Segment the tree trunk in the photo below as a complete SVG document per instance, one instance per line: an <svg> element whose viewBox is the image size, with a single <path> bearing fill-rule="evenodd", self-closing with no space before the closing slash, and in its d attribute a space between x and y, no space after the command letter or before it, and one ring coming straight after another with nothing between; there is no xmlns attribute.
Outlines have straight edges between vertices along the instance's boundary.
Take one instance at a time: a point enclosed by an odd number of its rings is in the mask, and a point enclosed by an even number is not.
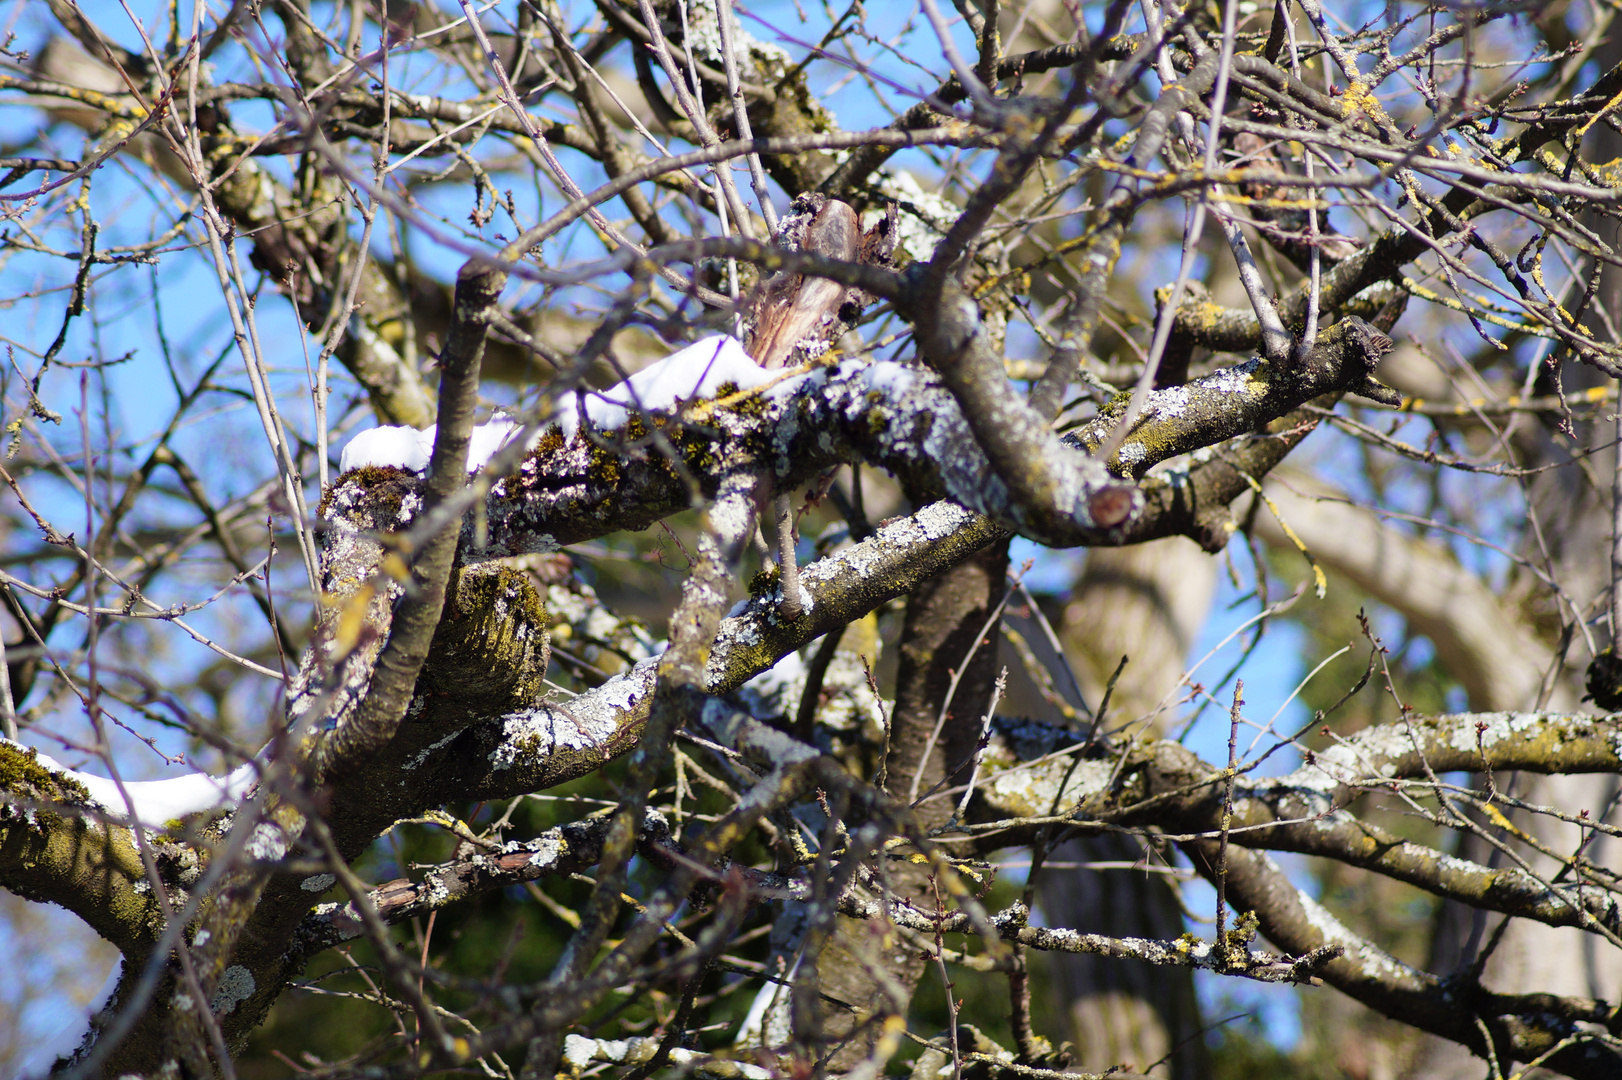
<svg viewBox="0 0 1622 1080"><path fill-rule="evenodd" d="M886 788L898 801L910 802L913 785L924 800L916 811L925 830L948 821L956 802L952 797L925 797L951 774L957 783L966 773L996 678L998 629L987 621L1005 594L1009 542L998 541L970 560L924 584L908 598L900 647L896 700L891 725ZM853 1007L853 1012L828 1012L823 1023L824 1052L856 1033L828 1064L832 1072L844 1071L869 1054L880 1030L878 1020L892 1008L897 990L910 997L924 973L929 956L897 935L894 927L840 917L816 967L821 993ZM936 903L932 875L927 867L905 862L891 862L888 882L894 893L929 909ZM962 673L937 736L936 727L957 671Z"/></svg>
<svg viewBox="0 0 1622 1080"><path fill-rule="evenodd" d="M1207 611L1215 580L1215 561L1187 539L1176 538L1128 548L1093 550L1065 612L1060 636L1091 703L1095 708L1123 654L1130 657L1112 696L1106 727L1144 717L1157 735L1164 716L1150 716L1174 688ZM1078 954L1054 954L1052 968L1070 1020L1080 1068L1096 1072L1125 1062L1143 1070L1165 1058L1152 1075L1199 1080L1210 1073L1190 971ZM1042 876L1039 901L1050 923L1110 935L1171 939L1185 929L1174 887L1160 874L1133 869L1056 869ZM1118 834L1087 838L1066 844L1051 855L1057 863L1142 863L1146 852L1141 841ZM1151 872L1158 857L1149 856Z"/></svg>

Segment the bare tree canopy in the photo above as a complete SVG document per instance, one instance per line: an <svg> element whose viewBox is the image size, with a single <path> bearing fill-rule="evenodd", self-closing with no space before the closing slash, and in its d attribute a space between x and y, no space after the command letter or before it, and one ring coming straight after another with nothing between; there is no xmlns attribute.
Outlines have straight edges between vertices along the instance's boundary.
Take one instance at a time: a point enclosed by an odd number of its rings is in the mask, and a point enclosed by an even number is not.
<svg viewBox="0 0 1622 1080"><path fill-rule="evenodd" d="M1622 47L1613 5L984 0L877 7L694 0L15 2L0 52L0 278L5 458L0 464L0 939L17 959L0 1003L0 1056L27 1075L170 1077L774 1077L1348 1076L1622 1076L1622 661L1611 647L1622 618ZM1246 983L1290 986L1301 1038L1269 1041L1218 1012ZM71 911L120 957L97 1000L100 971L45 906Z"/></svg>

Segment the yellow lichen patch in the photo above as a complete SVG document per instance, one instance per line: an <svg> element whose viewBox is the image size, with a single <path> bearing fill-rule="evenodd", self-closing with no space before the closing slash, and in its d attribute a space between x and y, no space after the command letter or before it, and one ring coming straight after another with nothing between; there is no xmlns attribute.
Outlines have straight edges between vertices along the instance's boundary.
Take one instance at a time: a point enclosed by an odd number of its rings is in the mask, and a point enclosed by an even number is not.
<svg viewBox="0 0 1622 1080"><path fill-rule="evenodd" d="M529 705L544 689L544 672L550 656L550 637L547 630L548 617L542 594L524 570L499 563L456 572L449 583L443 617L435 634L430 665L424 677L431 694L452 692L461 706L501 710Z"/></svg>
<svg viewBox="0 0 1622 1080"><path fill-rule="evenodd" d="M531 453L535 458L548 456L562 449L566 444L561 425L555 422L548 425L539 438Z"/></svg>
<svg viewBox="0 0 1622 1080"><path fill-rule="evenodd" d="M1103 160L1099 162L1099 168L1104 171L1118 173L1128 177L1150 181L1158 185L1166 183L1180 178L1180 174L1174 174L1158 171L1152 171L1118 162Z"/></svg>
<svg viewBox="0 0 1622 1080"><path fill-rule="evenodd" d="M75 779L52 771L40 763L36 751L0 742L0 874L26 874L33 899L53 901L80 915L107 939L127 950L150 942L161 929L162 918L145 883L145 869L129 829L102 823L68 810L91 801L88 790Z"/></svg>
<svg viewBox="0 0 1622 1080"><path fill-rule="evenodd" d="M1593 114L1575 133L1576 140L1580 140L1593 125L1622 102L1622 92L1618 92L1600 109Z"/></svg>
<svg viewBox="0 0 1622 1080"><path fill-rule="evenodd" d="M1549 328L1542 325L1527 323L1505 317L1487 309L1491 305L1482 297L1470 294L1471 299L1478 301L1482 306L1472 308L1456 297L1443 296L1429 289L1410 277L1404 276L1401 281L1405 289L1416 297L1458 312L1469 314L1482 321L1533 336L1552 337L1555 333ZM1495 339L1487 340L1501 350L1507 347Z"/></svg>
<svg viewBox="0 0 1622 1080"><path fill-rule="evenodd" d="M749 580L748 589L751 596L759 597L776 588L780 580L781 572L778 566L774 563L768 563Z"/></svg>
<svg viewBox="0 0 1622 1080"><path fill-rule="evenodd" d="M38 762L36 749L22 748L10 743L0 743L0 792L20 792L25 786L42 796L53 797L59 794L67 795L74 801L88 801L90 797L88 790L76 780L53 772Z"/></svg>
<svg viewBox="0 0 1622 1080"><path fill-rule="evenodd" d="M141 118L147 113L130 95L113 95L82 87L60 84L51 87L53 96L79 102L113 114ZM23 80L8 76L0 76L0 89L27 90L29 85Z"/></svg>
<svg viewBox="0 0 1622 1080"><path fill-rule="evenodd" d="M317 516L326 516L330 510L335 493L346 485L352 484L366 490L391 481L415 481L415 475L401 468L390 466L365 465L342 474L331 482L324 492L317 509ZM391 516L399 511L399 495L393 495L383 506Z"/></svg>
<svg viewBox="0 0 1622 1080"><path fill-rule="evenodd" d="M1584 171L1590 174L1599 182L1611 187L1622 187L1622 158L1617 158L1605 163L1586 166ZM1552 167L1550 172L1557 172Z"/></svg>
<svg viewBox="0 0 1622 1080"><path fill-rule="evenodd" d="M1226 313L1223 307L1210 300L1204 300L1184 305L1179 312L1180 316L1191 321L1196 329L1215 330Z"/></svg>
<svg viewBox="0 0 1622 1080"><path fill-rule="evenodd" d="M1372 93L1368 84L1362 80L1355 80L1346 88L1341 101L1342 116L1348 118L1360 110L1372 118L1383 118L1384 110Z"/></svg>
<svg viewBox="0 0 1622 1080"><path fill-rule="evenodd" d="M593 444L588 456L589 469L592 479L610 487L616 486L619 482L622 474L621 457L617 454L600 446Z"/></svg>
<svg viewBox="0 0 1622 1080"><path fill-rule="evenodd" d="M1280 210L1320 210L1327 211L1333 207L1327 200L1306 198L1254 197L1235 193L1217 192L1211 196L1212 200L1234 205L1255 206Z"/></svg>

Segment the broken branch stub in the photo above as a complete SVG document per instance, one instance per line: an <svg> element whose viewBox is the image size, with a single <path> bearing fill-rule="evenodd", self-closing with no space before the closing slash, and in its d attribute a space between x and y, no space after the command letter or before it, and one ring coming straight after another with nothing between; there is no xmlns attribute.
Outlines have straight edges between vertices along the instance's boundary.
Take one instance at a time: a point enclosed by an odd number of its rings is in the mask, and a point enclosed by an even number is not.
<svg viewBox="0 0 1622 1080"><path fill-rule="evenodd" d="M749 332L745 341L746 350L763 368L789 367L827 352L873 299L867 292L799 272L781 272L760 285L748 303ZM864 234L855 210L847 204L813 191L797 197L780 223L774 240L783 248L843 261L883 267L891 267L897 232L895 209L890 206L882 219Z"/></svg>

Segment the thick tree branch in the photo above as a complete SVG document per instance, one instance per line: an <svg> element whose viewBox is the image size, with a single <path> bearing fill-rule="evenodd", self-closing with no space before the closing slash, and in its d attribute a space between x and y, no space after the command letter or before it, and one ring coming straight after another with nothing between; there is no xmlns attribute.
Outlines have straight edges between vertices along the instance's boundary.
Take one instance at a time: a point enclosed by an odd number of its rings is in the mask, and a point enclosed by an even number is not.
<svg viewBox="0 0 1622 1080"><path fill-rule="evenodd" d="M367 694L354 714L324 739L314 759L315 776L324 779L333 777L357 758L378 750L392 738L409 705L444 606L446 591L460 531L449 521L425 541L422 550L412 561L412 585L391 623L388 641L378 659ZM429 520L466 485L468 452L478 394L480 368L492 313L506 279L504 274L472 261L459 274L451 334L441 358L440 411L428 477L424 486L423 516Z"/></svg>
<svg viewBox="0 0 1622 1080"><path fill-rule="evenodd" d="M1095 443L1110 427L1110 413L1061 443L1014 394L966 308L941 320L968 335L950 357L962 398L987 432L987 441L1012 475L998 475L955 400L931 374L897 365L848 363L813 373L785 392L707 406L674 437L685 467L705 492L715 492L726 476L767 472L780 490L808 481L823 469L857 459L890 469L920 495L943 493L967 508L999 518L1023 534L1050 544L1118 543L1142 497L1136 489L1109 476L1077 447ZM567 444L548 436L513 475L497 484L488 503L486 545L464 556L482 558L549 550L625 528L640 528L688 506L689 490L667 463L657 459L620 458L609 467L603 451L579 438ZM1370 372L1388 340L1359 320L1348 320L1325 332L1305 365L1286 372L1256 359L1185 386L1156 392L1116 457L1123 472L1139 477L1155 463L1256 429L1321 394L1371 388ZM328 499L349 504L378 482L410 489L414 482L390 470L363 471L341 477ZM1020 502L1007 483L1017 484L1035 505ZM1006 433L996 423L1026 419Z"/></svg>

